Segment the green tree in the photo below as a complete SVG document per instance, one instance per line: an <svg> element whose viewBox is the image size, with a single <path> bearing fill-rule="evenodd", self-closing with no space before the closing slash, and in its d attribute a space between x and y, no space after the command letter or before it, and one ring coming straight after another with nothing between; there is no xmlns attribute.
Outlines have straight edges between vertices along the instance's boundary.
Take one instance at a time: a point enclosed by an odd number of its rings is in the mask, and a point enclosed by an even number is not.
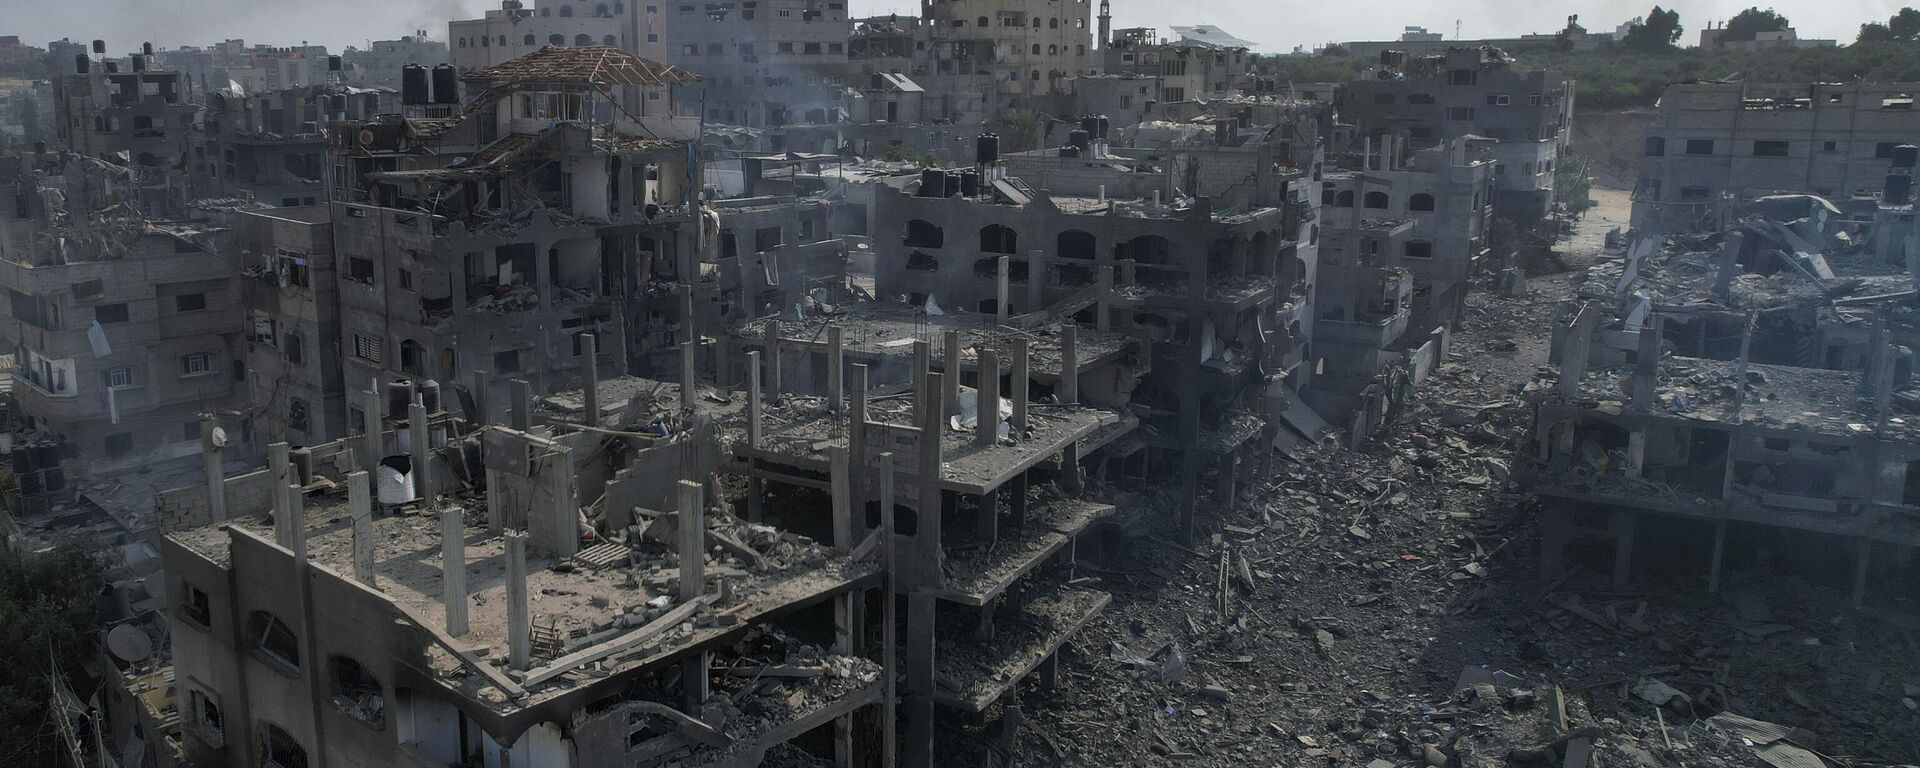
<svg viewBox="0 0 1920 768"><path fill-rule="evenodd" d="M20 555L0 548L0 654L11 661L0 669L0 746L0 755L21 749L6 761L9 765L54 765L57 741L49 735L50 661L70 670L76 668L87 638L100 627L99 598L105 587L106 562L76 542L68 542L48 552ZM49 649L60 655L58 659L48 660Z"/></svg>
<svg viewBox="0 0 1920 768"><path fill-rule="evenodd" d="M1772 9L1761 10L1756 7L1749 7L1728 20L1724 27L1725 31L1721 37L1722 41L1750 41L1755 39L1759 33L1785 31L1791 27L1789 20Z"/></svg>
<svg viewBox="0 0 1920 768"><path fill-rule="evenodd" d="M1920 39L1920 12L1910 7L1904 7L1884 23L1870 22L1862 25L1856 43L1868 43L1901 41L1908 42Z"/></svg>
<svg viewBox="0 0 1920 768"><path fill-rule="evenodd" d="M1666 10L1656 5L1648 14L1641 25L1631 28L1622 42L1624 47L1634 50L1652 52L1673 51L1683 32L1677 11Z"/></svg>
<svg viewBox="0 0 1920 768"><path fill-rule="evenodd" d="M1350 51L1344 46L1336 44L1329 44L1318 51L1319 56L1332 58L1345 57L1351 55Z"/></svg>
<svg viewBox="0 0 1920 768"><path fill-rule="evenodd" d="M1896 39L1910 41L1920 38L1920 12L1910 7L1904 7L1889 19L1888 28Z"/></svg>
<svg viewBox="0 0 1920 768"><path fill-rule="evenodd" d="M1865 44L1894 41L1896 39L1887 25L1877 22L1870 22L1861 25L1855 44Z"/></svg>

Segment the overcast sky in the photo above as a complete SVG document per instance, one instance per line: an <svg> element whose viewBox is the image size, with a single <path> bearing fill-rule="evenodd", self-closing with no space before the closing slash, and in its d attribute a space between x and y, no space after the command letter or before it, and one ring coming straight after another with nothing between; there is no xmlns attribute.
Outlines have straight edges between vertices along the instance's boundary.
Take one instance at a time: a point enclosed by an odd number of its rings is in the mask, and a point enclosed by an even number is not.
<svg viewBox="0 0 1920 768"><path fill-rule="evenodd" d="M127 52L148 39L163 47L208 43L236 37L267 44L323 43L336 50L371 39L390 38L424 27L433 39L445 39L448 19L475 16L499 3L475 0L5 0L10 10L0 34L18 34L35 45L66 37L81 41L105 37L116 51ZM1598 32L1645 13L1652 2L1468 0L1373 0L1364 10L1327 13L1323 4L1249 0L1113 0L1115 27L1180 25L1211 24L1260 44L1263 52L1281 52L1331 41L1393 39L1405 25L1420 25L1452 37L1457 20L1466 39L1558 31L1568 14L1578 14L1584 27ZM1771 5L1794 22L1802 37L1832 37L1849 43L1864 20L1883 20L1901 6L1896 0L1786 0ZM1689 43L1707 20L1723 20L1756 0L1680 0L1670 6L1679 10ZM855 15L916 12L918 0L850 0Z"/></svg>

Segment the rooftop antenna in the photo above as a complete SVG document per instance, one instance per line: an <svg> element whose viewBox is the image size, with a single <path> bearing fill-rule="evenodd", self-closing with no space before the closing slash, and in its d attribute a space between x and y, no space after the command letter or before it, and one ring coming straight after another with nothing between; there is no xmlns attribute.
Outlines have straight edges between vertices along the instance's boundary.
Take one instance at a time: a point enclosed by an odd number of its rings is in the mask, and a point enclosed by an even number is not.
<svg viewBox="0 0 1920 768"><path fill-rule="evenodd" d="M1456 28L1455 39L1456 41L1462 39L1461 30L1461 20L1456 19Z"/></svg>

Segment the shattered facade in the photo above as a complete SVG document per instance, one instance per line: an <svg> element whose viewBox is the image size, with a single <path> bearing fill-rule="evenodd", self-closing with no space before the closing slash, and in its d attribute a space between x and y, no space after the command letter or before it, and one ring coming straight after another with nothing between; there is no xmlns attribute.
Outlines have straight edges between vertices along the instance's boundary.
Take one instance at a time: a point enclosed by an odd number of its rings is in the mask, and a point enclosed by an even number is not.
<svg viewBox="0 0 1920 768"><path fill-rule="evenodd" d="M389 115L331 135L333 215L346 390L361 394L393 376L460 381L479 375L502 387L513 378L532 380L544 390L578 377L587 355L598 353L610 372L625 371L647 314L642 304L656 282L689 282L695 259L693 238L698 221L689 204L693 160L684 141L656 138L686 129L657 95L685 73L608 48L554 48L466 76L481 90L453 117L415 119ZM626 85L644 89L656 113L614 117L613 93ZM589 333L606 342L596 352L580 342Z"/></svg>
<svg viewBox="0 0 1920 768"><path fill-rule="evenodd" d="M1354 126L1360 135L1384 139L1400 153L1465 138L1481 137L1497 163L1495 205L1501 216L1520 222L1533 222L1548 216L1555 201L1555 171L1567 153L1575 99L1573 81L1557 71L1530 69L1495 47L1453 48L1442 54L1408 59L1404 52L1391 51L1381 54L1381 67L1340 86L1336 99L1342 121Z"/></svg>

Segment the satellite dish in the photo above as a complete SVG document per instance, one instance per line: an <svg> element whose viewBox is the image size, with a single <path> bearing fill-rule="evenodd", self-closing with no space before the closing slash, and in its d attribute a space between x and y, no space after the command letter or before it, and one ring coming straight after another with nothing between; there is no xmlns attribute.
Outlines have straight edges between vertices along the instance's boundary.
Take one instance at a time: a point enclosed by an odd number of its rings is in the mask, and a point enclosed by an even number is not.
<svg viewBox="0 0 1920 768"><path fill-rule="evenodd" d="M152 654L153 646L151 638L144 632L134 626L127 624L120 624L108 632L107 645L110 652L117 658L128 663L135 663L145 660Z"/></svg>
<svg viewBox="0 0 1920 768"><path fill-rule="evenodd" d="M216 426L212 429L211 438L211 443L215 449L224 448L227 444L227 435L222 427Z"/></svg>

